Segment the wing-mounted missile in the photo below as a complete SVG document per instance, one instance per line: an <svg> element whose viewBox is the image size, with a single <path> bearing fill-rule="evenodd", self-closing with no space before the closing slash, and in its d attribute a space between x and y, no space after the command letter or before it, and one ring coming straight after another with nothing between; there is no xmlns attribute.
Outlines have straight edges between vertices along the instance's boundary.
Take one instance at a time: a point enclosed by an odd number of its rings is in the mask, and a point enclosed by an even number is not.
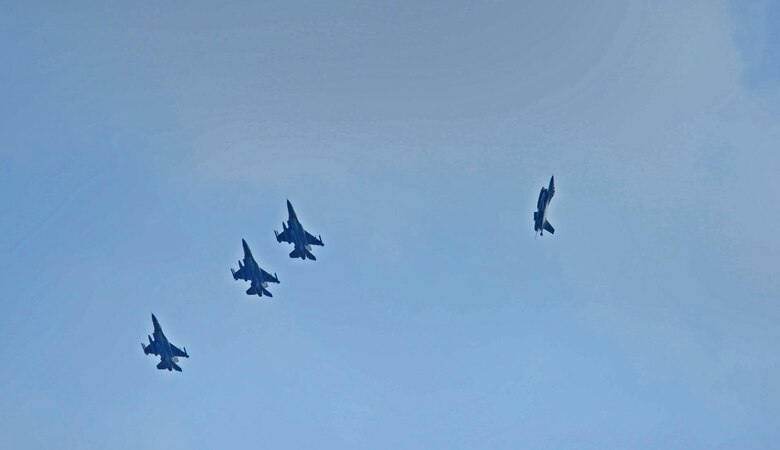
<svg viewBox="0 0 780 450"><path fill-rule="evenodd" d="M147 347L142 343L141 342L142 348L143 350L146 355L148 355Z"/></svg>
<svg viewBox="0 0 780 450"><path fill-rule="evenodd" d="M236 274L236 271L235 270L231 268L230 270L231 270L232 275L234 279L235 280L239 279L238 278Z"/></svg>
<svg viewBox="0 0 780 450"><path fill-rule="evenodd" d="M278 277L275 271L274 276L274 277L277 283L279 283Z"/></svg>
<svg viewBox="0 0 780 450"><path fill-rule="evenodd" d="M320 241L320 245L323 246L324 246L324 242L322 240L321 235L318 235L318 240Z"/></svg>
<svg viewBox="0 0 780 450"><path fill-rule="evenodd" d="M184 354L184 358L185 357L189 358L189 356L186 350L186 347L183 347L182 349Z"/></svg>
<svg viewBox="0 0 780 450"><path fill-rule="evenodd" d="M153 345L153 341L151 336L149 335L148 334L149 345Z"/></svg>
<svg viewBox="0 0 780 450"><path fill-rule="evenodd" d="M274 232L276 238L278 242L282 242L281 241L279 238L279 234L275 229Z"/></svg>

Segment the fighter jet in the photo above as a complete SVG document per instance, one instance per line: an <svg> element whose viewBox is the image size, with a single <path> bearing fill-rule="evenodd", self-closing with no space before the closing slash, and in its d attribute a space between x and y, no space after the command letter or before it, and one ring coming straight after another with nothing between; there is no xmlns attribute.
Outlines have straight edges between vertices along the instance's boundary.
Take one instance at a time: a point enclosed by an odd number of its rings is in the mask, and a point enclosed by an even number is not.
<svg viewBox="0 0 780 450"><path fill-rule="evenodd" d="M161 361L156 368L160 370L167 369L168 371L175 370L181 373L182 369L176 364L179 357L190 358L185 349L181 350L169 342L164 334L156 317L152 313L152 318L154 329L153 333L154 339L148 335L149 343L148 347L141 343L145 355L153 354L161 357Z"/></svg>
<svg viewBox="0 0 780 450"><path fill-rule="evenodd" d="M242 239L244 253L243 264L239 259L238 263L239 267L238 271L231 269L234 280L243 280L252 282L249 288L246 292L247 295L257 295L261 297L265 295L272 298L272 295L266 288L269 282L276 283L280 283L276 274L272 275L260 268L253 256L245 240Z"/></svg>
<svg viewBox="0 0 780 450"><path fill-rule="evenodd" d="M550 180L548 188L542 187L537 202L537 210L534 214L534 227L535 231L543 235L544 230L548 231L550 234L554 234L555 231L551 224L546 219L549 205L555 193L554 176Z"/></svg>
<svg viewBox="0 0 780 450"><path fill-rule="evenodd" d="M303 227L298 220L295 212L289 200L287 200L287 206L289 218L286 225L282 222L283 231L280 233L274 230L275 235L278 242L285 242L294 244L294 250L289 254L290 258L296 258L316 260L316 258L311 252L311 245L325 246L320 236L316 237L305 231Z"/></svg>

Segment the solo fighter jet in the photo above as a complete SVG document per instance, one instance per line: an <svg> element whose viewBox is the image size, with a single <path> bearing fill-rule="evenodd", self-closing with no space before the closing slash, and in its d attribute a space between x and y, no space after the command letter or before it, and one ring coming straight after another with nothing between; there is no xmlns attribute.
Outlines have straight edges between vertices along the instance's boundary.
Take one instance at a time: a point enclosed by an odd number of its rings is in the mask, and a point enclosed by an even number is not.
<svg viewBox="0 0 780 450"><path fill-rule="evenodd" d="M235 280L241 279L252 283L246 293L248 295L257 295L261 297L265 295L272 298L272 295L266 288L269 282L276 283L280 283L276 274L272 275L260 268L253 256L245 240L242 239L244 254L243 263L239 260L238 262L239 268L237 272L231 268L232 275Z"/></svg>
<svg viewBox="0 0 780 450"><path fill-rule="evenodd" d="M287 224L282 223L283 231L280 233L274 230L275 235L278 242L285 242L294 244L294 250L289 254L290 258L296 258L316 260L316 258L311 252L311 245L325 246L320 236L316 237L305 231L303 227L298 220L297 216L289 200L287 201L288 217Z"/></svg>
<svg viewBox="0 0 780 450"><path fill-rule="evenodd" d="M537 202L537 210L534 214L534 229L542 235L545 230L554 235L555 230L546 218L549 205L555 193L554 176L550 180L548 188L542 187Z"/></svg>
<svg viewBox="0 0 780 450"><path fill-rule="evenodd" d="M156 368L160 370L167 369L168 371L175 370L181 373L182 369L176 364L179 357L189 358L185 347L182 351L174 345L170 343L164 334L156 317L152 313L152 318L154 329L153 333L154 339L148 335L149 343L148 347L142 343L143 350L146 355L153 354L161 357L161 361Z"/></svg>

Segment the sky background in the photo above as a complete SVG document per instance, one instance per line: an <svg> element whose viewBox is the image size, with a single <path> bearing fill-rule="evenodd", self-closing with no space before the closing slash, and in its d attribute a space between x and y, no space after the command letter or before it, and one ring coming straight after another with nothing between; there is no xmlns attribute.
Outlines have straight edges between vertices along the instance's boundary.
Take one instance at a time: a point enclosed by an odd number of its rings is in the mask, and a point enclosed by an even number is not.
<svg viewBox="0 0 780 450"><path fill-rule="evenodd" d="M176 1L147 2L0 2L0 416L0 449L258 449L772 448L780 438L780 283L777 278L780 212L780 1L554 1L242 2ZM241 255L241 238L246 238L261 266L280 277L272 300L249 297L228 271ZM324 238L315 262L288 259L291 246L275 243L289 197L306 229ZM150 312L156 313L169 340L189 351L182 373L158 371L139 345L152 330ZM557 191L548 216L557 234L534 239L532 216L538 191L555 174Z"/></svg>

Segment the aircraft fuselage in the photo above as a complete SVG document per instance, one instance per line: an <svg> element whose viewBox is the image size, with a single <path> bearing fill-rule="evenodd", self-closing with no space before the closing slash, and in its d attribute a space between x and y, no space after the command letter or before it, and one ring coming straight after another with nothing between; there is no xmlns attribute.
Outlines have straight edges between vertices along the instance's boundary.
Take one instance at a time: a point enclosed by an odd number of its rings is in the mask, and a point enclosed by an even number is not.
<svg viewBox="0 0 780 450"><path fill-rule="evenodd" d="M550 233L554 233L554 229L549 224L546 219L549 205L555 193L554 177L551 177L549 187L542 187L537 202L537 210L534 215L534 228L536 232L540 232L543 236L546 223L549 228Z"/></svg>
<svg viewBox="0 0 780 450"><path fill-rule="evenodd" d="M288 228L292 235L293 243L294 247L311 251L311 247L308 243L304 229L293 212L288 222ZM304 251L301 258L306 260L306 252Z"/></svg>
<svg viewBox="0 0 780 450"><path fill-rule="evenodd" d="M536 219L535 224L535 231L542 230L543 225L546 219L547 213L547 206L549 205L549 201L546 188L542 188L539 198L539 208Z"/></svg>
<svg viewBox="0 0 780 450"><path fill-rule="evenodd" d="M162 361L170 372L174 362L169 342L163 332L156 318L153 317L154 327L153 336Z"/></svg>

